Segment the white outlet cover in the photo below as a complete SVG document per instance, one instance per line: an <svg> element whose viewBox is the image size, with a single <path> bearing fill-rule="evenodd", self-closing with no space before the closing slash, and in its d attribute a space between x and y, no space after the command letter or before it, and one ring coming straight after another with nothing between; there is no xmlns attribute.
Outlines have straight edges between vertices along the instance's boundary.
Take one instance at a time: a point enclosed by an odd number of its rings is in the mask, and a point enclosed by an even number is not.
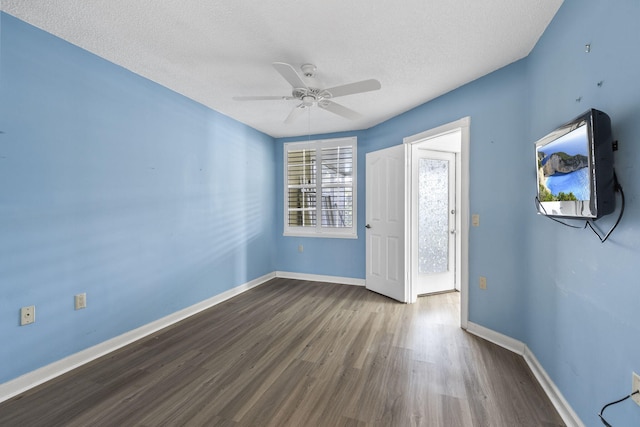
<svg viewBox="0 0 640 427"><path fill-rule="evenodd" d="M22 307L20 313L20 325L22 326L30 324L35 322L35 306L25 306L27 307Z"/></svg>
<svg viewBox="0 0 640 427"><path fill-rule="evenodd" d="M640 390L640 377L637 373L633 372L632 391L632 393L636 391ZM639 406L640 404L640 393L632 396L632 398Z"/></svg>

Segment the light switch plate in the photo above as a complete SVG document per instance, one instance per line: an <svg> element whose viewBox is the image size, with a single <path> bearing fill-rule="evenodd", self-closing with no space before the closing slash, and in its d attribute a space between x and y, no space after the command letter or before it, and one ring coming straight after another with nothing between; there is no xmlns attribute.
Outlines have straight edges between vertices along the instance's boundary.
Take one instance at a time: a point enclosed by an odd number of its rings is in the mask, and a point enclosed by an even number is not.
<svg viewBox="0 0 640 427"><path fill-rule="evenodd" d="M74 302L75 310L78 310L86 308L86 293L82 293L74 296Z"/></svg>

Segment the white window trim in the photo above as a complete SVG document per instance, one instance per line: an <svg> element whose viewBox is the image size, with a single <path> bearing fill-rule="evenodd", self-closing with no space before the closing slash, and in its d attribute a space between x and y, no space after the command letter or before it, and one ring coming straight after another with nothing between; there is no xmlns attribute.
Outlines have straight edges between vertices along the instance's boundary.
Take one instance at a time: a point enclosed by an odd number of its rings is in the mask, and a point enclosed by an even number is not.
<svg viewBox="0 0 640 427"><path fill-rule="evenodd" d="M284 236L303 237L335 238L354 239L358 239L357 232L357 137L349 137L347 138L337 138L322 140L317 140L285 143L283 153L283 166L284 170L283 177L283 209ZM315 227L303 227L289 226L288 221L288 214L289 210L288 201L288 172L287 168L288 164L288 159L287 155L289 150L310 149L314 149L318 150L338 146L344 146L351 145L353 150L352 180L353 184L352 192L353 196L353 210L352 227L346 228L323 228L320 220ZM320 210L322 203L318 203L317 210L318 208L317 218L321 218ZM321 180L316 180L319 189L321 190ZM322 194L319 190L317 194Z"/></svg>

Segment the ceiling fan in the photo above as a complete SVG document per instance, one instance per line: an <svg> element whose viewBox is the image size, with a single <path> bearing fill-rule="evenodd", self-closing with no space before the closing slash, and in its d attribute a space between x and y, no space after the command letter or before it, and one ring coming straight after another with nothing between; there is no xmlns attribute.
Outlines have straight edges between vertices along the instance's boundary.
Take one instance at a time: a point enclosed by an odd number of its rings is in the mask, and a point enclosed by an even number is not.
<svg viewBox="0 0 640 427"><path fill-rule="evenodd" d="M285 96L239 96L233 97L234 100L243 101L276 100L296 100L302 102L293 109L284 122L289 124L306 109L314 105L347 119L354 120L362 117L359 113L332 101L333 98L377 90L381 88L380 82L374 79L370 79L328 88L321 88L319 82L315 77L316 66L312 64L305 64L301 66L302 76L289 64L275 61L272 65L281 76L290 83L293 89L291 95Z"/></svg>

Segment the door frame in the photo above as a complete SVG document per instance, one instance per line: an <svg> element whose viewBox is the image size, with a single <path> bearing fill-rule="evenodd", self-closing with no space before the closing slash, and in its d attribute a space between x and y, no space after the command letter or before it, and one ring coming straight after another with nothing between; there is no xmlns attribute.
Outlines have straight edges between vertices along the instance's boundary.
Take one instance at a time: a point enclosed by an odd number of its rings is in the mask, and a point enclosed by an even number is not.
<svg viewBox="0 0 640 427"><path fill-rule="evenodd" d="M469 174L470 116L460 119L414 135L409 136L404 138L406 163L405 174L405 271L409 292L410 302L416 302L417 296L417 267L412 265L412 257L413 243L417 235L417 230L413 230L415 212L412 203L413 184L412 175L413 169L418 166L418 162L414 160L416 149L420 147L438 151L448 151L456 153L456 193L458 214L456 219L457 239L456 256L458 260L456 268L456 283L459 287L460 295L460 324L463 329L467 329L468 319L468 300L469 278L468 266L469 236ZM442 145L442 140L438 141L440 137L460 130L460 146Z"/></svg>

